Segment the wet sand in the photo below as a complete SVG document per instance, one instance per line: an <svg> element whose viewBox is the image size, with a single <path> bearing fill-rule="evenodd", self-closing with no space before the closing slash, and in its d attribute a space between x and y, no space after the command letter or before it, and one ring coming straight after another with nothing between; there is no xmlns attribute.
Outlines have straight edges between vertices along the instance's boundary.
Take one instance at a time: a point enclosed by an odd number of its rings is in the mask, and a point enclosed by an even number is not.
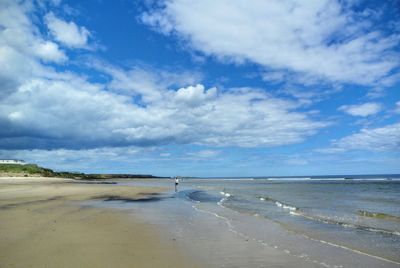
<svg viewBox="0 0 400 268"><path fill-rule="evenodd" d="M54 178L0 178L0 268L17 267L168 267L198 267L200 266L187 257L176 244L174 239L166 239L155 226L150 226L136 217L119 210L84 205L86 200L119 200L131 202L156 198L165 189L152 187L122 186L104 184L78 183L73 180Z"/></svg>

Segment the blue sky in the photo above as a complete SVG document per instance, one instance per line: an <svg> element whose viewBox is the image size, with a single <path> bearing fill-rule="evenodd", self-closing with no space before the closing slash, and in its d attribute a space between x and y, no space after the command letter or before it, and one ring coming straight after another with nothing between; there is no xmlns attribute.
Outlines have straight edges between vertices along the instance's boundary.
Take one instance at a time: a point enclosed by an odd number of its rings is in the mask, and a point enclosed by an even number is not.
<svg viewBox="0 0 400 268"><path fill-rule="evenodd" d="M316 1L198 1L180 0L158 1L22 1L2 0L0 4L0 158L19 158L58 170L118 173L141 173L170 176L177 175L204 176L247 176L400 173L400 53L400 7L397 1L326 0Z"/></svg>

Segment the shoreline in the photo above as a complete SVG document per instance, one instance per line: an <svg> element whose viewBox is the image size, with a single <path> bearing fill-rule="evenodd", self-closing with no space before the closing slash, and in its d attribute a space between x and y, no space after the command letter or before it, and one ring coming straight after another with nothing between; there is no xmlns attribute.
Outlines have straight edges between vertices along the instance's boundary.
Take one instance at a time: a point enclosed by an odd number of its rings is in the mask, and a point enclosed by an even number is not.
<svg viewBox="0 0 400 268"><path fill-rule="evenodd" d="M173 191L173 180L140 180L78 181L73 179L47 178L0 178L0 267L42 267L46 266L59 267L240 267L294 267L298 268L325 267L339 268L344 267L398 267L398 262L389 260L369 252L337 243L333 240L324 240L316 234L309 235L284 226L279 222L251 213L243 213L226 206L225 202L230 196L237 197L232 184L228 194L225 190L226 185L214 186L189 183L181 184L177 193ZM339 234L325 229L323 235ZM256 202L263 202L256 198Z"/></svg>
<svg viewBox="0 0 400 268"><path fill-rule="evenodd" d="M227 192L233 201L237 198L244 198L240 191L235 191L233 184L229 184L216 182L214 187L207 182L195 183L187 181L180 186L180 192L172 198L167 198L160 202L141 204L135 204L109 203L114 207L124 209L134 208L149 224L156 225L165 230L163 234L167 237L178 237L177 242L186 250L186 254L209 267L330 267L334 268L345 267L386 267L398 267L398 261L375 251L356 247L346 244L346 240L332 239L328 236L343 235L346 230L337 230L334 225L332 230L324 224L323 236L320 236L317 229L311 234L290 228L283 223L250 211L250 213L227 206L225 202ZM156 186L168 186L171 182L159 181L145 184ZM265 202L259 200L256 193L253 199L265 208ZM286 215L291 215L284 209L277 209ZM298 218L290 218L294 221ZM242 185L243 181L237 185Z"/></svg>
<svg viewBox="0 0 400 268"><path fill-rule="evenodd" d="M72 179L50 178L38 177L32 178L2 177L0 181L0 262L1 268L12 267L199 267L183 253L173 240L163 239L160 234L161 230L147 224L134 214L128 214L120 210L102 207L85 206L83 201L101 200L107 197L116 197L134 202L146 200L162 193L166 189L158 187L122 186L80 182Z"/></svg>

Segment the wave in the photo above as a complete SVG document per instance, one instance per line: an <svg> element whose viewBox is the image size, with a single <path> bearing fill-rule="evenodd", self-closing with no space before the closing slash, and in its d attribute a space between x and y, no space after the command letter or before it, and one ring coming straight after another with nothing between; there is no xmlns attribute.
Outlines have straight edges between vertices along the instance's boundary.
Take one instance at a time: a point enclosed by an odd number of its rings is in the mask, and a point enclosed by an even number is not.
<svg viewBox="0 0 400 268"><path fill-rule="evenodd" d="M295 182L302 181L368 181L372 182L379 181L400 181L400 178L382 177L375 177L377 178L371 177L362 178L356 177L287 177L283 178L275 177L271 177L267 178L258 178L257 180L278 181L291 182L291 181Z"/></svg>
<svg viewBox="0 0 400 268"><path fill-rule="evenodd" d="M232 194L229 193L224 191L221 191L220 194L224 196L224 197L217 202L217 204L221 206L225 201L231 197L232 197Z"/></svg>
<svg viewBox="0 0 400 268"><path fill-rule="evenodd" d="M299 216L313 221L327 224L336 225L346 228L350 228L389 235L393 235L400 236L400 232L396 231L372 227L367 226L334 219L326 217L308 214L297 207L280 200L275 199L268 196L258 197L259 201L264 201L272 203L277 207L287 212L291 215L295 216ZM188 197L193 200L199 202L212 202L221 205L226 201L233 198L233 195L225 190L219 192L222 196L222 198L214 195L211 195L203 191L194 191L188 194ZM371 212L362 210L358 210L358 215L371 218L389 220L400 221L400 217L384 213Z"/></svg>
<svg viewBox="0 0 400 268"><path fill-rule="evenodd" d="M341 226L345 228L352 228L361 230L366 231L374 232L389 235L393 235L400 236L400 232L384 229L375 228L367 226L341 221L334 220L329 218L321 217L322 216L309 215L301 211L297 210L298 211L290 211L290 214L296 216L300 216L302 217L313 221L320 222L327 224L337 225Z"/></svg>
<svg viewBox="0 0 400 268"><path fill-rule="evenodd" d="M317 181L368 181L372 182L377 181L389 181L394 179L388 178L355 178L349 177L337 178L333 177L331 178L313 178L310 180ZM394 180L396 180L395 178Z"/></svg>
<svg viewBox="0 0 400 268"><path fill-rule="evenodd" d="M276 181L308 181L312 179L309 177L292 177L280 178L276 178L272 177L270 178L265 178L265 180Z"/></svg>
<svg viewBox="0 0 400 268"><path fill-rule="evenodd" d="M252 178L221 178L219 179L214 179L215 180L231 181L251 181L256 179ZM209 180L213 180L213 179L209 179Z"/></svg>
<svg viewBox="0 0 400 268"><path fill-rule="evenodd" d="M386 181L390 180L389 181L393 179L389 178L353 178L350 180L359 181Z"/></svg>
<svg viewBox="0 0 400 268"><path fill-rule="evenodd" d="M396 221L400 221L400 217L398 216L393 215L385 213L376 212L372 212L363 210L359 210L358 213L358 215L362 216L376 219L380 219Z"/></svg>
<svg viewBox="0 0 400 268"><path fill-rule="evenodd" d="M279 207L284 208L282 209L287 209L291 211L295 211L298 210L296 207L292 206L276 201L275 204Z"/></svg>
<svg viewBox="0 0 400 268"><path fill-rule="evenodd" d="M233 196L229 193L222 191L219 193L223 195L226 197L230 197Z"/></svg>
<svg viewBox="0 0 400 268"><path fill-rule="evenodd" d="M291 211L295 211L299 209L298 208L294 206L288 204L272 198L268 197L260 197L259 200L263 201L267 201L272 202L278 207L283 209Z"/></svg>
<svg viewBox="0 0 400 268"><path fill-rule="evenodd" d="M352 228L367 231L380 233L385 234L400 236L400 231L394 231L385 229L375 228L367 226L356 224L351 223L343 221L334 220L330 218L327 218L319 216L311 215L307 214L296 207L280 201L270 197L266 196L267 197L259 197L259 200L262 201L272 202L278 207L283 209L288 210L291 215L298 216L314 221L321 222L326 224L330 224L339 225L346 228ZM358 214L362 216L383 219L391 220L400 221L400 217L388 214L382 213L377 213L359 210Z"/></svg>

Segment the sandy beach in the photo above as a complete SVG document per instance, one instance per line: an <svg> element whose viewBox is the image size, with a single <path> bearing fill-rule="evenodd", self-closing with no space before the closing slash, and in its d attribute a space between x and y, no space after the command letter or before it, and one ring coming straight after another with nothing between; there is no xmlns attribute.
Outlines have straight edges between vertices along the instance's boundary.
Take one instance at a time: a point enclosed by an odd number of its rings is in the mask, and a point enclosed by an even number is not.
<svg viewBox="0 0 400 268"><path fill-rule="evenodd" d="M159 235L159 230L152 226L147 225L135 216L125 214L119 210L89 206L85 206L83 201L90 200L117 198L130 200L154 198L158 193L163 192L162 188L116 186L107 184L83 183L72 180L56 178L0 178L0 268L17 267L198 267L193 261L188 259L175 244L174 239L168 240Z"/></svg>
<svg viewBox="0 0 400 268"><path fill-rule="evenodd" d="M246 204L239 199L243 185L258 187L255 181L227 181L189 180L181 183L177 193L173 192L173 181L164 179L111 180L93 181L37 177L33 178L17 177L2 177L0 181L0 268L19 267L175 267L292 267L300 268L321 267L353 267L357 268L400 267L395 255L397 236L391 236L394 242L386 247L385 255L375 248L355 248L356 244L348 246L346 240L327 242L322 239L332 233L326 225L320 234L315 227L309 237L284 225L244 210L236 210L227 206ZM251 195L247 202L255 208L265 209L268 205ZM227 199L220 194L222 189L228 189L233 198ZM335 238L340 235L339 226L333 226ZM363 239L357 229L357 235L352 240ZM298 219L287 212L290 221ZM281 184L274 184L278 190ZM286 192L291 184L284 187ZM285 193L279 193L282 199Z"/></svg>

